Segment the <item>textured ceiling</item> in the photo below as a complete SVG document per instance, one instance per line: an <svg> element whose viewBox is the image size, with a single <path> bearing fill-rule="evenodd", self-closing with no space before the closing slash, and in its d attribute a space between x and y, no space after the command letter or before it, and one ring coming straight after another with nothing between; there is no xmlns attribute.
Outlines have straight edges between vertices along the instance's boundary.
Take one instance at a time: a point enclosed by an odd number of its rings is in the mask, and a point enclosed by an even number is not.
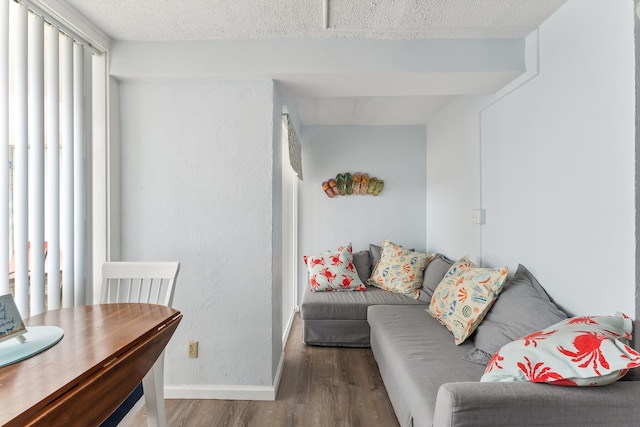
<svg viewBox="0 0 640 427"><path fill-rule="evenodd" d="M363 37L395 39L523 37L532 31L566 0L187 0L64 0L108 34L112 39L145 41L213 39L244 39L282 37Z"/></svg>
<svg viewBox="0 0 640 427"><path fill-rule="evenodd" d="M290 39L365 38L379 40L470 39L523 38L533 31L567 0L58 0L68 4L106 33L111 39L119 41L145 41ZM468 88L483 86L488 90L496 90L517 76L513 70L507 70L494 82L485 82L489 77L480 72L457 83L442 85L442 76L418 72L411 80L402 75L390 76L384 81L364 75L350 79L339 67L321 79L315 79L292 72L286 78L269 75L261 76L279 80L283 88L298 94L305 94L298 99L299 117L304 124L396 124L401 125L426 123L427 119L456 95L479 92ZM406 80L414 85L412 90L401 90L387 82ZM243 53L237 52L236 57L241 58ZM438 90L428 89L439 85ZM416 50L418 56L425 53Z"/></svg>

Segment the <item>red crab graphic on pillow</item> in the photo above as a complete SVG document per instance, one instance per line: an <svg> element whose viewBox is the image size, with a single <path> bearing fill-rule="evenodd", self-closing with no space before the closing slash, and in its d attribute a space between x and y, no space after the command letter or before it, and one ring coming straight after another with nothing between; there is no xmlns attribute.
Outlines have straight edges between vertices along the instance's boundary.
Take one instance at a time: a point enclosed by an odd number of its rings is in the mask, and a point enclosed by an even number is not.
<svg viewBox="0 0 640 427"><path fill-rule="evenodd" d="M321 270L320 274L324 276L331 285L335 279L337 276L331 272L331 271L329 268L325 267L325 268Z"/></svg>

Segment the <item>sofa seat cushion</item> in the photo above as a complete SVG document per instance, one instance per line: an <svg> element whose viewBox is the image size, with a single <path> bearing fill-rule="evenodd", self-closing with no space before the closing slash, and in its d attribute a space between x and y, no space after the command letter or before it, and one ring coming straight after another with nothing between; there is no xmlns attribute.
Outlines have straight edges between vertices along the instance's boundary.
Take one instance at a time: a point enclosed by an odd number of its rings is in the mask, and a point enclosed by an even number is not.
<svg viewBox="0 0 640 427"><path fill-rule="evenodd" d="M426 304L420 300L416 300L401 294L389 292L375 287L367 287L367 290L362 292L328 292L322 293L305 291L302 298L301 307L301 316L303 320L311 319L326 320L367 320L367 308L372 305L396 305L400 304L405 305L419 305L424 312Z"/></svg>
<svg viewBox="0 0 640 427"><path fill-rule="evenodd" d="M484 366L464 360L463 356L474 346L471 341L456 346L451 338L451 333L427 312L423 306L386 306L380 305L368 307L368 320L371 330L370 336L372 349L384 383L401 425L430 426L432 422L438 389L443 383L456 382L479 381L484 371Z"/></svg>

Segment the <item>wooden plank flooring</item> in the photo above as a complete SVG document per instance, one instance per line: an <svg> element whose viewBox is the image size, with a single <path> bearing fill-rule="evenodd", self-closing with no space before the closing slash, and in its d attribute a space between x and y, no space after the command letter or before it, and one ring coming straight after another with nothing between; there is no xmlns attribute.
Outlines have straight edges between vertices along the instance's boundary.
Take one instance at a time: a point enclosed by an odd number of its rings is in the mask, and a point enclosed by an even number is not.
<svg viewBox="0 0 640 427"><path fill-rule="evenodd" d="M302 343L302 322L297 313L285 350L285 363L277 398L275 402L253 401L202 400L166 400L167 424L171 427L228 427L399 427L370 348L342 348L307 346ZM135 417L132 427L147 427L146 411L143 408Z"/></svg>

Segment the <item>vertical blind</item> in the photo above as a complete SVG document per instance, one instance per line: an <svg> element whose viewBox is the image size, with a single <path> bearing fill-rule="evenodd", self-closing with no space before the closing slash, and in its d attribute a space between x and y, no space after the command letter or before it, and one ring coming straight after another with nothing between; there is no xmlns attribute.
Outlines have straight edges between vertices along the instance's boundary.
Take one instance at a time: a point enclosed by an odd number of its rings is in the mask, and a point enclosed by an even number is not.
<svg viewBox="0 0 640 427"><path fill-rule="evenodd" d="M85 304L86 251L85 218L86 194L85 157L87 104L85 98L91 74L91 53L83 41L51 22L29 6L12 0L0 0L0 163L5 169L0 169L0 260L0 295L12 293L22 317L27 317L50 309Z"/></svg>

